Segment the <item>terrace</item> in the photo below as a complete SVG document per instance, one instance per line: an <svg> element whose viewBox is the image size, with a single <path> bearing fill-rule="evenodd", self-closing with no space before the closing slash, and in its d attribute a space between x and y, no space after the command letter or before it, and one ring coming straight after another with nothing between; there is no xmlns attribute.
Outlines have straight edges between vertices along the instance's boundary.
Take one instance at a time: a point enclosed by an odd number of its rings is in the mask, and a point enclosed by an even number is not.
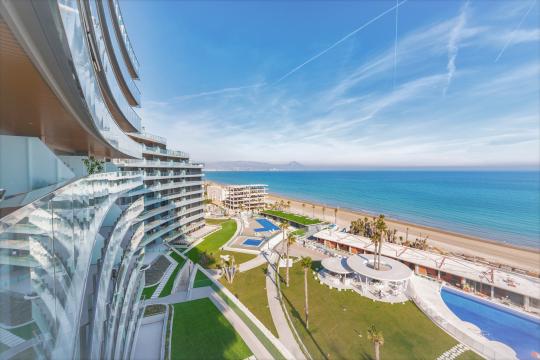
<svg viewBox="0 0 540 360"><path fill-rule="evenodd" d="M303 226L313 225L322 223L322 221L318 219L287 212L276 210L264 210L260 214L273 218L286 221L298 226L298 227Z"/></svg>

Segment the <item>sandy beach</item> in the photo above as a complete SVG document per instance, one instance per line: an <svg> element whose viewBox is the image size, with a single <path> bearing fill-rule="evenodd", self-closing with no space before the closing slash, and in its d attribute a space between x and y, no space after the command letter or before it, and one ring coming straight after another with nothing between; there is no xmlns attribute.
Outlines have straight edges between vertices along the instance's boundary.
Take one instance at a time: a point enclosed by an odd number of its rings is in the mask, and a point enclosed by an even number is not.
<svg viewBox="0 0 540 360"><path fill-rule="evenodd" d="M538 274L540 270L540 250L517 247L486 239L482 239L452 232L423 226L387 218L389 228L398 230L398 236L405 238L408 231L408 240L428 237L428 244L440 250L481 258L491 262L504 264L513 267L526 270ZM339 227L349 227L351 221L371 215L339 207L336 220L333 207L307 201L269 194L269 199L273 201L285 200L285 202L290 201L290 211L319 218L331 222L337 222ZM322 209L324 205L325 209L324 216Z"/></svg>

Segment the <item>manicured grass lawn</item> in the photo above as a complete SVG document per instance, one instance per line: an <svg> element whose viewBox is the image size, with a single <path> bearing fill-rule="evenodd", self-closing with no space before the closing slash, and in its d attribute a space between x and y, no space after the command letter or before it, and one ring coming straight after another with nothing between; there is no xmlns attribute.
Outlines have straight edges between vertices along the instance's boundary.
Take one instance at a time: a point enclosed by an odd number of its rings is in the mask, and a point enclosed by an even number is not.
<svg viewBox="0 0 540 360"><path fill-rule="evenodd" d="M306 230L304 229L298 229L290 233L293 235L298 236L302 236L306 234Z"/></svg>
<svg viewBox="0 0 540 360"><path fill-rule="evenodd" d="M174 306L174 313L173 330L171 340L171 359L221 359L240 360L253 355L242 339L227 320L208 298L173 305Z"/></svg>
<svg viewBox="0 0 540 360"><path fill-rule="evenodd" d="M152 295L153 295L159 284L157 284L147 287L144 288L142 293L141 298L148 299L150 299Z"/></svg>
<svg viewBox="0 0 540 360"><path fill-rule="evenodd" d="M200 271L196 271L198 272L196 273L193 285L193 288L205 287L206 286L211 286L213 283L205 274Z"/></svg>
<svg viewBox="0 0 540 360"><path fill-rule="evenodd" d="M235 263L239 265L252 259L256 257L258 255L253 254L249 254L231 251L219 251L218 255L216 260L219 261L219 256L222 255L229 255L234 257L235 259Z"/></svg>
<svg viewBox="0 0 540 360"><path fill-rule="evenodd" d="M185 260L173 251L170 255L174 259L178 262L178 264L173 271L167 282L163 288L159 296L160 297L162 297L170 295L172 291L176 277L181 269L185 262Z"/></svg>
<svg viewBox="0 0 540 360"><path fill-rule="evenodd" d="M372 323L383 332L385 342L381 350L381 359L434 359L458 343L433 323L411 302L403 304L390 304L373 301L354 292L332 290L316 281L310 271L308 277L310 324L309 332L304 326L304 279L303 270L298 263L291 268L289 289L282 283L284 300L296 329L314 359L324 358L331 359L343 358L370 359L374 357L373 345L367 340L367 329ZM320 262L314 262L314 266L320 266ZM280 272L284 275L284 269Z"/></svg>
<svg viewBox="0 0 540 360"><path fill-rule="evenodd" d="M235 220L232 219L221 222L221 229L205 237L203 241L194 248L189 251L186 255L194 262L199 262L200 255L205 252L214 258L214 262L211 262L205 266L209 268L214 268L217 266L216 262L219 262L219 255L220 251L219 248L229 241L236 231L237 226Z"/></svg>
<svg viewBox="0 0 540 360"><path fill-rule="evenodd" d="M291 213L275 210L266 210L260 213L265 214L266 214L279 217L280 218L294 222L303 225L308 225L321 223L321 220L308 217Z"/></svg>
<svg viewBox="0 0 540 360"><path fill-rule="evenodd" d="M233 283L229 284L223 276L219 281L232 292L276 337L278 335L274 325L268 305L266 289L266 264L257 267L246 272L238 273L235 277Z"/></svg>
<svg viewBox="0 0 540 360"><path fill-rule="evenodd" d="M220 224L229 220L230 219L205 219L205 222L210 225L216 225Z"/></svg>

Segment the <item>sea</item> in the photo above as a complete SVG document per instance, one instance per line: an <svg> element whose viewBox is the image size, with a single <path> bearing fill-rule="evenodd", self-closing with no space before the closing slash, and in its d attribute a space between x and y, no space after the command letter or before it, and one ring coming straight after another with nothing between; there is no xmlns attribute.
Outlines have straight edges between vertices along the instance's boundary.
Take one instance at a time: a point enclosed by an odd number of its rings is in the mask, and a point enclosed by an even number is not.
<svg viewBox="0 0 540 360"><path fill-rule="evenodd" d="M400 171L207 171L206 179L226 184L238 184L261 183L269 185L269 192L293 198L375 214L383 214L387 217L509 244L540 249L540 172L533 171Z"/></svg>

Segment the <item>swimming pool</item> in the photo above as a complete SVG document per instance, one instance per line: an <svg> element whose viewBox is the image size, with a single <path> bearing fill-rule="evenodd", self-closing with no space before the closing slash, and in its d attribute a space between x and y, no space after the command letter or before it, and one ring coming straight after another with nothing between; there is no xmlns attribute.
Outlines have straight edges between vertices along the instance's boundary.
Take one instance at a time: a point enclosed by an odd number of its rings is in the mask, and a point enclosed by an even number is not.
<svg viewBox="0 0 540 360"><path fill-rule="evenodd" d="M472 323L479 327L486 338L504 343L509 346L516 352L519 359L525 360L534 359L532 352L540 352L540 320L511 310L495 304L468 296L450 288L443 288L441 291L441 297L451 311L462 320Z"/></svg>
<svg viewBox="0 0 540 360"><path fill-rule="evenodd" d="M242 244L242 245L249 246L257 247L261 244L263 240L255 239L246 239Z"/></svg>
<svg viewBox="0 0 540 360"><path fill-rule="evenodd" d="M274 231L279 230L279 227L278 227L268 220L264 218L259 218L261 219L256 219L256 220L259 224L263 226L262 228L258 228L254 229L255 232Z"/></svg>

